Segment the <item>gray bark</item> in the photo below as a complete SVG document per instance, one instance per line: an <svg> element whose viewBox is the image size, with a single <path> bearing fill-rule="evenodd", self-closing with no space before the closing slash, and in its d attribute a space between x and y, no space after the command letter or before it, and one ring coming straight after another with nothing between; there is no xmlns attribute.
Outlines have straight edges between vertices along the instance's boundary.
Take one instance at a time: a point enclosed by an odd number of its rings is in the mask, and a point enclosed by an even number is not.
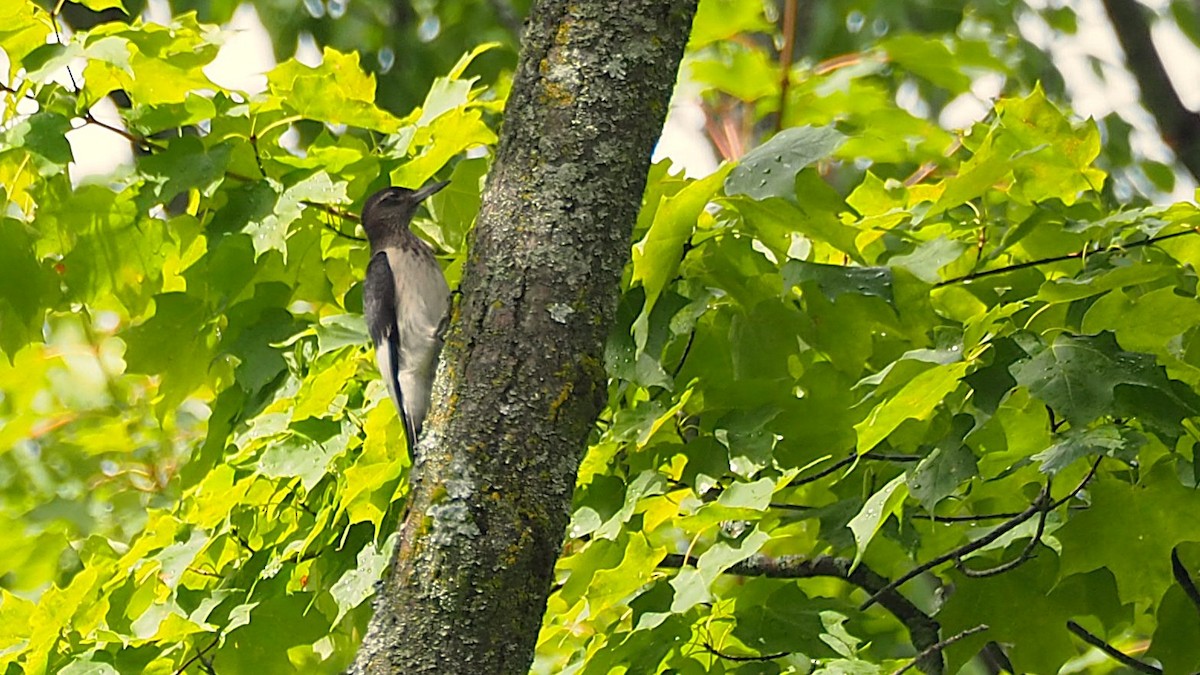
<svg viewBox="0 0 1200 675"><path fill-rule="evenodd" d="M376 611L353 670L360 673L527 673L568 519L578 463L607 393L602 348L611 323L653 147L659 136L697 0L538 0L532 10L505 115L497 157L488 180L463 279L461 304L455 309L435 388L432 410L413 471L410 501L391 573L377 596Z"/></svg>

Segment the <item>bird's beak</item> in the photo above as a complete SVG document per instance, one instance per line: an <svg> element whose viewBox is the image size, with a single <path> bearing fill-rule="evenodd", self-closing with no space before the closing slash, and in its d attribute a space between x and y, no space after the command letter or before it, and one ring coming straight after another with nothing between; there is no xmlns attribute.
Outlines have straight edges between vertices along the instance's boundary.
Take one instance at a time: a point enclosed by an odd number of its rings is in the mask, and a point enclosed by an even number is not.
<svg viewBox="0 0 1200 675"><path fill-rule="evenodd" d="M431 183L421 188L413 193L412 198L414 203L418 203L426 199L449 185L451 181L441 181L443 182Z"/></svg>

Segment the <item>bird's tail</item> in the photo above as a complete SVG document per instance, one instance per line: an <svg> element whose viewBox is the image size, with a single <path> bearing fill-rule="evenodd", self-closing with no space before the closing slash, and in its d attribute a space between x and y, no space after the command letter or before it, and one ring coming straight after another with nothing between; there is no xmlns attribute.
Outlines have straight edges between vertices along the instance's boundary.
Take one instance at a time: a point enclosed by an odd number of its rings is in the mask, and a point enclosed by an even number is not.
<svg viewBox="0 0 1200 675"><path fill-rule="evenodd" d="M377 348L377 360L389 395L395 406L405 431L406 445L409 450L410 457L415 457L415 451L418 430L415 426L411 416L406 409L403 391L399 381L399 357L397 345L392 341L387 341L383 349Z"/></svg>
<svg viewBox="0 0 1200 675"><path fill-rule="evenodd" d="M411 457L415 458L415 449L417 441L417 431L414 426L410 417L404 410L402 402L398 402L398 407L401 412L400 417L405 430L406 442Z"/></svg>

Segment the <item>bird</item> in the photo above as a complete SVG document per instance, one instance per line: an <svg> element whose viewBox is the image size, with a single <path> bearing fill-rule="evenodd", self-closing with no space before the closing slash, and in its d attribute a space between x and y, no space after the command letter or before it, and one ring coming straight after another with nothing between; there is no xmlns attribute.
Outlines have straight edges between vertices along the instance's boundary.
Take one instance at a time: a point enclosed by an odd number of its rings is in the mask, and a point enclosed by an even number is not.
<svg viewBox="0 0 1200 675"><path fill-rule="evenodd" d="M432 383L448 317L450 289L430 246L410 230L411 221L420 203L448 185L446 181L428 184L416 190L394 186L379 190L365 201L361 223L367 235L371 254L364 281L363 309L369 335L375 346L377 365L404 427L409 447L414 449L430 405Z"/></svg>

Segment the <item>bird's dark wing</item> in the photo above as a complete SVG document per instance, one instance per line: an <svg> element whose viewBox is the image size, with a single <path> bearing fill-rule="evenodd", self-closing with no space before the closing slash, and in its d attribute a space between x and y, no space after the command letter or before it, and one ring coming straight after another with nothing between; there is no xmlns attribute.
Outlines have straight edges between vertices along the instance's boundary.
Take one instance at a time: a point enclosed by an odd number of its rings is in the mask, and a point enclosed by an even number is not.
<svg viewBox="0 0 1200 675"><path fill-rule="evenodd" d="M364 286L363 308L369 334L376 347L376 360L388 391L402 421L410 448L415 444L416 438L412 424L405 411L403 396L398 377L402 364L396 313L395 290L395 280L386 253L381 251L373 255L368 265Z"/></svg>

